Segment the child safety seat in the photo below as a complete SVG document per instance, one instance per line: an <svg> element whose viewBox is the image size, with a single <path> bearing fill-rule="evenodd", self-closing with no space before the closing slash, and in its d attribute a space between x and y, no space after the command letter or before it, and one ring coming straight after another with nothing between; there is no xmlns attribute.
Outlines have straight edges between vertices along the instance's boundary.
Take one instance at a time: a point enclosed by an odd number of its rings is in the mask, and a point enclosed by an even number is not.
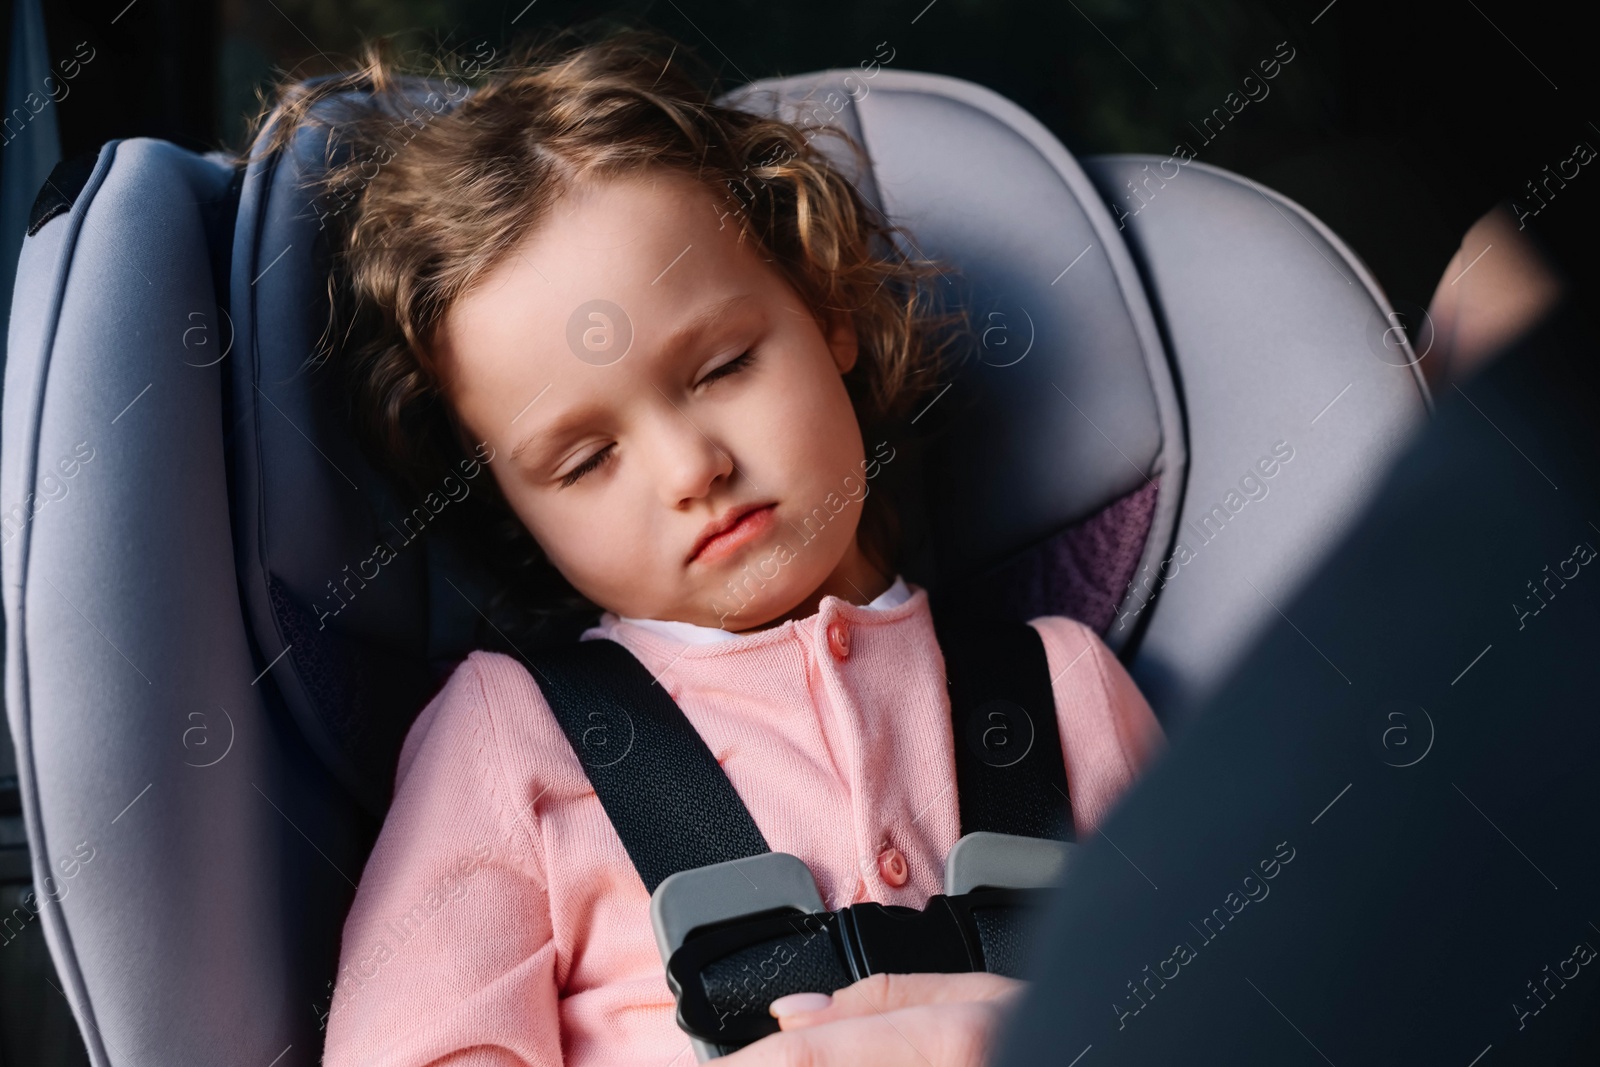
<svg viewBox="0 0 1600 1067"><path fill-rule="evenodd" d="M484 577L425 534L436 509L404 499L364 463L329 375L301 368L325 322L324 248L306 180L324 163L325 131L306 126L286 151L242 165L151 139L120 140L58 168L41 191L17 269L0 433L7 709L36 894L0 927L39 921L94 1065L315 1064L345 915L389 798L399 744L415 716L471 647ZM921 252L957 263L983 347L918 418L892 491L912 540L903 574L941 601L959 599L1015 621L1056 613L1085 620L1116 650L1173 734L1350 522L1428 405L1414 355L1380 289L1354 254L1316 219L1275 192L1186 155L1073 157L1037 120L988 89L956 78L886 68L833 70L753 83L724 98L735 107L838 122L865 145L869 166L837 157L869 202L914 235ZM320 629L318 609L382 539L395 557Z"/></svg>

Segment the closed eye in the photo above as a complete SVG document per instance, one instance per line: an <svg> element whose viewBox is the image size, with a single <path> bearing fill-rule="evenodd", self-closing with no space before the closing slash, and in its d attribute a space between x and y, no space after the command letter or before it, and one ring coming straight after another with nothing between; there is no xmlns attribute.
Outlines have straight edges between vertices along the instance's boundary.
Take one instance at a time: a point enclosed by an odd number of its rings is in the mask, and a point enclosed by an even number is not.
<svg viewBox="0 0 1600 1067"><path fill-rule="evenodd" d="M614 441L597 452L560 479L562 488L570 487L586 475L601 466L613 452L615 445Z"/></svg>
<svg viewBox="0 0 1600 1067"><path fill-rule="evenodd" d="M563 488L570 487L608 461L615 448L614 442L597 452L567 474L563 476L560 483ZM702 385L740 372L746 369L753 363L755 356L753 348L706 374L700 381Z"/></svg>
<svg viewBox="0 0 1600 1067"><path fill-rule="evenodd" d="M704 376L701 380L701 385L736 373L749 367L754 362L754 349L746 351L739 356L716 368Z"/></svg>

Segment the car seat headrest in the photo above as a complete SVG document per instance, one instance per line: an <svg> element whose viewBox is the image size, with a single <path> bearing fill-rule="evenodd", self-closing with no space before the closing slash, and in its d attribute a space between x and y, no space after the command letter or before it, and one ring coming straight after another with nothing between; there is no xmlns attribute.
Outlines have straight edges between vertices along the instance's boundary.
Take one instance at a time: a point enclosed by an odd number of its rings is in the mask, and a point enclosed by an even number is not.
<svg viewBox="0 0 1600 1067"><path fill-rule="evenodd" d="M1036 120L994 93L955 79L883 69L867 84L847 70L751 84L722 98L730 106L797 119L823 111L865 146L872 166L865 174L826 137L818 142L877 209L911 232L921 253L959 263L956 289L982 342L954 379L904 428L908 462L887 465L885 481L912 539L904 572L912 580L1018 617L1070 614L1105 632L1137 568L1169 547L1184 470L1183 436L1175 392L1144 288L1111 216L1076 162ZM327 320L326 255L320 207L306 186L328 159L328 128L311 122L295 130L289 149L252 160L243 176L232 255L230 305L236 356L227 375L235 419L230 446L241 589L258 649L293 716L322 760L367 809L379 815L388 804L399 746L413 718L474 640L483 578L429 531L441 510L475 487L470 476L413 506L362 457L332 370L304 366Z"/></svg>

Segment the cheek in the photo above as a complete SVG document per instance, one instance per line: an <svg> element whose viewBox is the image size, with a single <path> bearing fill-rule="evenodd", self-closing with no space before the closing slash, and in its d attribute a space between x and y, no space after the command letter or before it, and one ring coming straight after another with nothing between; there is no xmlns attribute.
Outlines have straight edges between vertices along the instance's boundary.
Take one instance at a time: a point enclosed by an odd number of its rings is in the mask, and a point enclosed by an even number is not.
<svg viewBox="0 0 1600 1067"><path fill-rule="evenodd" d="M536 510L525 503L518 508L520 516L551 562L580 590L592 594L597 585L604 586L606 577L619 571L619 561L630 558L629 546L623 543L627 532L635 528L634 524L618 520L617 509L623 506L612 492L590 500L572 501Z"/></svg>
<svg viewBox="0 0 1600 1067"><path fill-rule="evenodd" d="M835 366L823 356L815 365L800 365L788 374L775 376L760 412L753 413L759 418L756 437L764 446L783 450L780 461L788 471L818 479L837 479L852 470L862 451L859 426L847 389Z"/></svg>
<svg viewBox="0 0 1600 1067"><path fill-rule="evenodd" d="M606 578L619 570L618 561L630 558L628 547L619 540L633 525L614 521L615 508L621 506L609 493L591 500L546 500L543 493L536 503L523 485L507 484L496 472L499 487L524 527L530 532L552 565L581 592L593 598L604 593Z"/></svg>
<svg viewBox="0 0 1600 1067"><path fill-rule="evenodd" d="M848 393L841 379L836 375L826 386L826 411L813 425L817 428L805 434L804 450L815 466L815 476L826 482L829 490L839 490L843 479L860 470L864 449L859 423Z"/></svg>

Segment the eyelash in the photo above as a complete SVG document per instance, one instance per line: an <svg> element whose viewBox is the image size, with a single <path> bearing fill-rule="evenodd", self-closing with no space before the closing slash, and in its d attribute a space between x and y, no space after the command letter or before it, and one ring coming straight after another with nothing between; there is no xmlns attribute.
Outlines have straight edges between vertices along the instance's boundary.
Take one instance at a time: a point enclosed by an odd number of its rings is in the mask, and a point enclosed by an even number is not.
<svg viewBox="0 0 1600 1067"><path fill-rule="evenodd" d="M575 468L561 479L561 487L567 488L573 485L584 476L601 466L614 449L615 443L608 445Z"/></svg>
<svg viewBox="0 0 1600 1067"><path fill-rule="evenodd" d="M746 351L739 356L718 367L700 380L702 384L722 378L746 369L754 361L754 349Z"/></svg>
<svg viewBox="0 0 1600 1067"><path fill-rule="evenodd" d="M588 474L603 465L614 451L615 442L597 452L567 474L563 476L560 483L563 488L571 487ZM740 372L748 368L754 361L754 350L747 350L739 356L718 367L700 380L702 385Z"/></svg>

